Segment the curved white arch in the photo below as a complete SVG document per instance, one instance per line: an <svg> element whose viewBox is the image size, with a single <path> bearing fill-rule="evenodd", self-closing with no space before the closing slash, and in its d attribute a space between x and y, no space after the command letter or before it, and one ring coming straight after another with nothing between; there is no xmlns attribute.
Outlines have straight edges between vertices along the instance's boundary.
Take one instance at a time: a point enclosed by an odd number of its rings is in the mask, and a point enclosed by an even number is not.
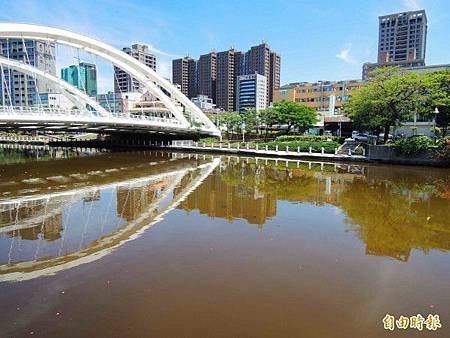
<svg viewBox="0 0 450 338"><path fill-rule="evenodd" d="M157 200L147 207L145 211L136 219L132 221L122 228L112 234L104 236L95 242L91 247L68 254L62 257L50 258L44 258L32 261L21 262L14 264L0 265L0 282L10 281L11 282L28 280L43 276L53 275L58 272L65 270L98 260L108 255L126 243L134 240L138 238L148 229L160 221L190 195L213 171L220 163L220 158L214 158L210 163L202 164L194 168L190 168L169 173L156 175L162 177L172 178L172 182L167 190ZM185 174L196 170L201 170L200 174L195 178L177 195L174 194L172 201L167 205L163 206L159 205L169 194L174 192L174 189ZM140 182L145 181L146 177L138 180ZM129 182L121 182L122 186ZM155 210L159 211L154 215Z"/></svg>
<svg viewBox="0 0 450 338"><path fill-rule="evenodd" d="M24 38L29 39L44 40L67 45L84 50L107 60L128 73L144 86L148 91L159 99L174 115L181 123L187 127L190 125L180 109L176 107L172 101L158 86L165 90L174 98L179 101L192 116L204 124L206 128L214 135L220 135L218 128L208 119L204 113L173 85L167 80L160 76L154 71L129 55L105 43L76 33L61 29L37 25L10 23L0 23L0 37L7 38Z"/></svg>
<svg viewBox="0 0 450 338"><path fill-rule="evenodd" d="M34 75L38 77L43 78L65 89L69 93L79 98L97 111L99 115L105 117L110 114L94 100L77 88L68 83L63 80L58 78L35 67L18 61L0 57L0 65L8 67L16 70L25 74L33 76Z"/></svg>

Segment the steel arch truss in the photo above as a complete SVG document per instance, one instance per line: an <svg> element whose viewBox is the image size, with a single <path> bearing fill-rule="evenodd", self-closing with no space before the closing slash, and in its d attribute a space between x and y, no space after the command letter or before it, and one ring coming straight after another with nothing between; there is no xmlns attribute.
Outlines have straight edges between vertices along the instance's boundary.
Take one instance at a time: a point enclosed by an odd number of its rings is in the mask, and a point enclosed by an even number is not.
<svg viewBox="0 0 450 338"><path fill-rule="evenodd" d="M202 132L207 134L220 136L220 131L200 109L173 85L154 71L131 56L109 45L98 40L65 30L61 29L37 25L10 23L0 23L0 38L16 38L48 41L52 43L67 45L87 52L98 56L110 62L124 71L134 78L143 85L148 92L160 100L179 122L182 129L198 129ZM178 101L183 107L176 105L174 101Z"/></svg>
<svg viewBox="0 0 450 338"><path fill-rule="evenodd" d="M62 80L33 66L20 62L2 57L0 57L0 64L2 67L6 67L31 76L35 76L44 79L57 86L64 89L75 101L84 103L94 108L99 115L105 117L110 114L93 99L77 88Z"/></svg>

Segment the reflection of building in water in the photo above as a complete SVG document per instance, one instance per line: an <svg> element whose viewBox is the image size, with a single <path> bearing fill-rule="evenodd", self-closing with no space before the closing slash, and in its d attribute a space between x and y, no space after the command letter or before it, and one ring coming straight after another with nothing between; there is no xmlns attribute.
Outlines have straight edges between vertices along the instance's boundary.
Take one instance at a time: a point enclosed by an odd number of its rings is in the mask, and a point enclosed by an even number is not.
<svg viewBox="0 0 450 338"><path fill-rule="evenodd" d="M95 192L90 194L90 195L82 198L83 202L87 203L90 202L99 201L101 197L100 191L95 191Z"/></svg>
<svg viewBox="0 0 450 338"><path fill-rule="evenodd" d="M26 228L18 229L11 231L5 231L6 236L11 237L19 237L26 240L36 240L42 233L42 238L49 241L55 240L61 237L61 231L63 230L62 219L62 209L58 208L59 203L55 205L51 204L47 205L43 203L33 202L33 201L16 208L0 211L0 227L10 227L23 222L30 223ZM53 210L57 211L52 213Z"/></svg>
<svg viewBox="0 0 450 338"><path fill-rule="evenodd" d="M241 161L236 163L232 161L204 181L204 183L181 204L180 208L190 211L194 209L213 217L219 217L228 219L245 218L248 222L263 225L268 218L276 215L276 204L278 200L319 205L332 205L342 210L345 216L345 221L366 245L366 254L389 257L402 261L407 261L413 249L425 252L432 250L450 250L450 225L448 215L450 203L443 196L439 189L445 190L447 185L439 176L437 182L431 175L422 185L417 184L424 178L423 171L412 177L407 177L402 169L394 170L385 168L379 173L377 167L372 167L363 174L352 174L349 168L345 169L335 166L321 168L308 165L298 168L262 165ZM411 170L407 173L415 174ZM437 189L440 183L442 188Z"/></svg>
<svg viewBox="0 0 450 338"><path fill-rule="evenodd" d="M196 209L212 217L216 217L225 218L231 221L236 218L242 218L246 220L251 224L263 225L267 219L276 215L276 199L268 194L260 194L255 189L250 187L246 188L242 186L234 186L224 182L220 174L211 174L195 192L190 195L180 204L180 208L190 211Z"/></svg>
<svg viewBox="0 0 450 338"><path fill-rule="evenodd" d="M143 187L134 188L134 187L122 187L117 190L116 198L117 200L117 214L128 221L136 220L144 211L147 211L148 207L156 200L170 183L167 179L156 183L152 183Z"/></svg>
<svg viewBox="0 0 450 338"><path fill-rule="evenodd" d="M8 232L7 231L7 236L12 237L17 237L26 240L34 240L38 239L41 234L43 239L49 241L53 241L61 238L61 233L63 230L62 217L61 213L53 216L46 218L44 222L40 223L37 222L35 226Z"/></svg>

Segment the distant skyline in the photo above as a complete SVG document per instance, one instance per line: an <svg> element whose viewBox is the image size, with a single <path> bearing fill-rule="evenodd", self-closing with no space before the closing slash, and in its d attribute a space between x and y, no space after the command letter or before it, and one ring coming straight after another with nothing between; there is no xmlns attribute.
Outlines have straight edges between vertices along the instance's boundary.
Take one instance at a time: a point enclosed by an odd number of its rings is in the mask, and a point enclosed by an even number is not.
<svg viewBox="0 0 450 338"><path fill-rule="evenodd" d="M232 47L243 51L266 40L274 51L281 55L281 84L302 81L360 79L363 62L377 62L378 16L410 10L425 9L428 17L428 31L426 65L450 63L450 46L447 39L450 34L450 0L389 0L352 1L348 0L334 1L289 1L285 0L267 1L240 1L232 0L214 3L205 0L177 1L130 0L126 1L110 0L99 0L92 2L69 0L65 1L47 0L36 1L30 0L13 1L1 0L0 21L35 23L64 28L105 41L120 49L135 43L146 43L157 57L157 72L166 77L171 78L171 59L189 55L195 58L212 50L221 51ZM112 89L112 71L108 69L99 75L99 91Z"/></svg>

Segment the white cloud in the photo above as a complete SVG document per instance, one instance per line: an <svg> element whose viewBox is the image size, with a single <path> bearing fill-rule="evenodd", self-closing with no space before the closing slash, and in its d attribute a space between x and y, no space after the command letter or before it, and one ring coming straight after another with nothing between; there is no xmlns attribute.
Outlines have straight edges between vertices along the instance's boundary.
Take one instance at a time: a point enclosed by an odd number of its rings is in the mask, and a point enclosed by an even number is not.
<svg viewBox="0 0 450 338"><path fill-rule="evenodd" d="M423 8L419 0L403 0L404 6L409 10L418 10Z"/></svg>
<svg viewBox="0 0 450 338"><path fill-rule="evenodd" d="M341 51L337 54L336 55L337 58L349 64L356 64L356 60L353 57L350 52L351 48L351 45L349 45L341 49Z"/></svg>
<svg viewBox="0 0 450 338"><path fill-rule="evenodd" d="M158 60L157 63L157 73L162 76L168 79L171 79L172 75L172 64L171 60Z"/></svg>

